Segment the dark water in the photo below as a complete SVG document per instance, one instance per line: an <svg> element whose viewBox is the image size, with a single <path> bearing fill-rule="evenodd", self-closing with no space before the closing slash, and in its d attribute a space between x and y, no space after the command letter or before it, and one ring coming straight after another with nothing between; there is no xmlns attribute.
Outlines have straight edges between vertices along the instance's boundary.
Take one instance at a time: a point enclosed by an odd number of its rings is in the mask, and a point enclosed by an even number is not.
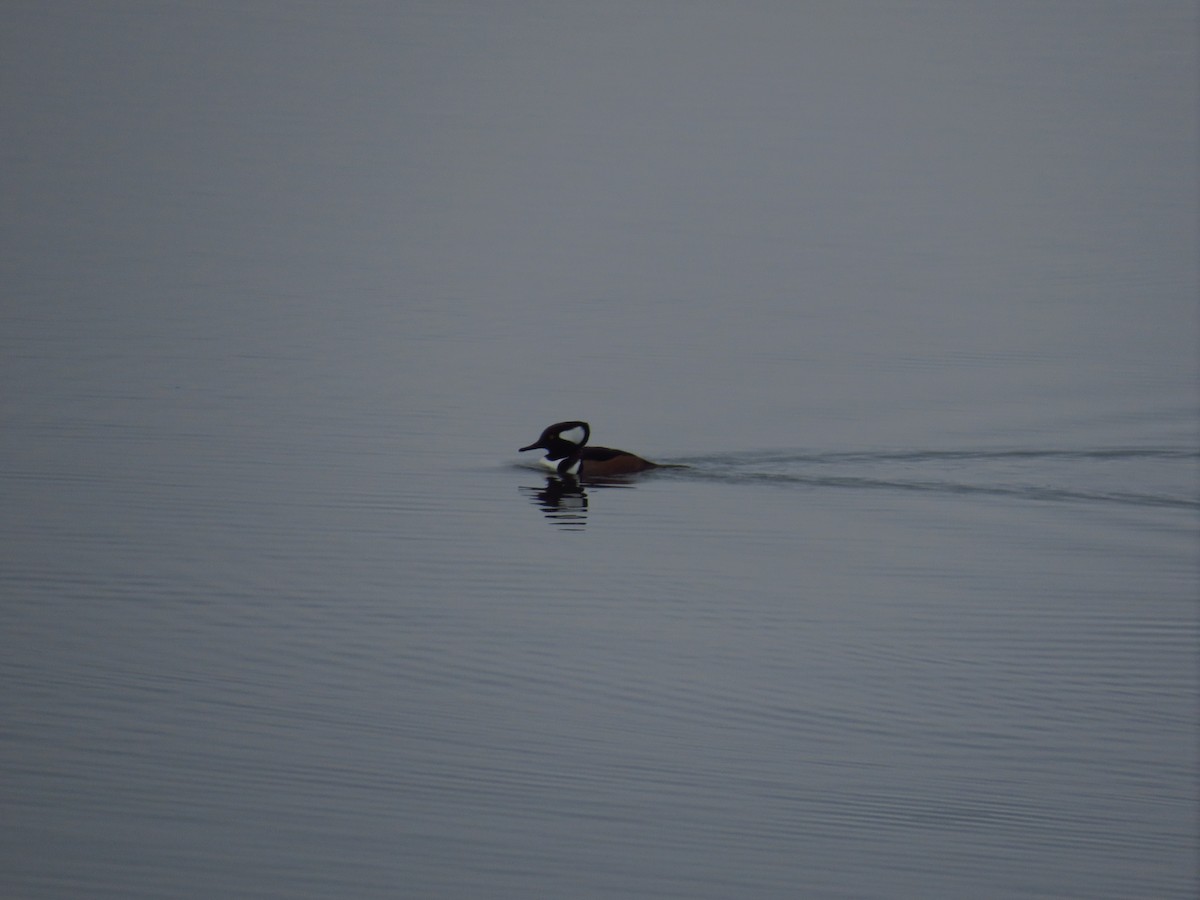
<svg viewBox="0 0 1200 900"><path fill-rule="evenodd" d="M0 456L1 893L14 897L1194 897L1197 887L1198 532L1195 4L1185 3L694 5L285 4L173 6L133 3L5 6L0 82L6 124ZM559 483L516 452L554 420L588 418L596 441L681 466L607 484Z"/></svg>

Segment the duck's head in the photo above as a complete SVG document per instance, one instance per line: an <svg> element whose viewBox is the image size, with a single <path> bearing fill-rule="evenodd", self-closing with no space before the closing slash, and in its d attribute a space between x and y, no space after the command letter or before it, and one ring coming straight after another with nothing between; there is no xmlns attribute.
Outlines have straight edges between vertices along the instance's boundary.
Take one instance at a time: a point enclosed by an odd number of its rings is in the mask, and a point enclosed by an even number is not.
<svg viewBox="0 0 1200 900"><path fill-rule="evenodd" d="M583 421L566 421L554 424L546 428L535 442L519 449L519 453L539 449L547 450L546 460L559 460L573 456L586 444L590 435L590 425Z"/></svg>

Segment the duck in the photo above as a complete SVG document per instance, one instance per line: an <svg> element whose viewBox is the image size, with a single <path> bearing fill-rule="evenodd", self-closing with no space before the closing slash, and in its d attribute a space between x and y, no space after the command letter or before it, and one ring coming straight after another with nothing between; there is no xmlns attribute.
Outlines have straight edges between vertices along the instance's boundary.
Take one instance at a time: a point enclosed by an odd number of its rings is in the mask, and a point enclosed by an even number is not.
<svg viewBox="0 0 1200 900"><path fill-rule="evenodd" d="M637 473L661 466L627 451L597 446L587 446L591 431L589 423L577 420L556 423L545 428L536 441L519 449L518 453L541 449L547 453L540 461L542 465L561 476L572 476L580 478L602 478Z"/></svg>

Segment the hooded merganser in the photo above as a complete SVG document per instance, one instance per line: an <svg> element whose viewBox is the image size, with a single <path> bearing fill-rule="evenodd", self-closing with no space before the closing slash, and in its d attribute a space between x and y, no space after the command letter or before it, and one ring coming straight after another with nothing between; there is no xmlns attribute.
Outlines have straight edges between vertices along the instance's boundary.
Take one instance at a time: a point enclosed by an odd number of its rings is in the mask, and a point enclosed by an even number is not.
<svg viewBox="0 0 1200 900"><path fill-rule="evenodd" d="M547 450L547 455L539 462L560 475L570 475L587 478L629 474L660 467L656 464L625 451L601 447L586 447L590 432L589 423L581 421L565 421L546 427L536 442L521 448L519 452L540 449Z"/></svg>

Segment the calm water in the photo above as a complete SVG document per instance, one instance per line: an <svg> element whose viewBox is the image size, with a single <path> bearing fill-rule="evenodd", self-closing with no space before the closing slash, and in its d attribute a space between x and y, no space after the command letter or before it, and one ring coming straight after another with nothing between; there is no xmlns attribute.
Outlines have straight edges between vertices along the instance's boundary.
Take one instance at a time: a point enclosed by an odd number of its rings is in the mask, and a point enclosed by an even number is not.
<svg viewBox="0 0 1200 900"><path fill-rule="evenodd" d="M6 4L2 17L4 296L0 333L1 893L13 897L987 897L1191 898L1197 891L1198 526L1197 357L1197 15L1194 3L649 4ZM588 418L596 441L684 466L613 484L559 484L515 452L554 420Z"/></svg>

